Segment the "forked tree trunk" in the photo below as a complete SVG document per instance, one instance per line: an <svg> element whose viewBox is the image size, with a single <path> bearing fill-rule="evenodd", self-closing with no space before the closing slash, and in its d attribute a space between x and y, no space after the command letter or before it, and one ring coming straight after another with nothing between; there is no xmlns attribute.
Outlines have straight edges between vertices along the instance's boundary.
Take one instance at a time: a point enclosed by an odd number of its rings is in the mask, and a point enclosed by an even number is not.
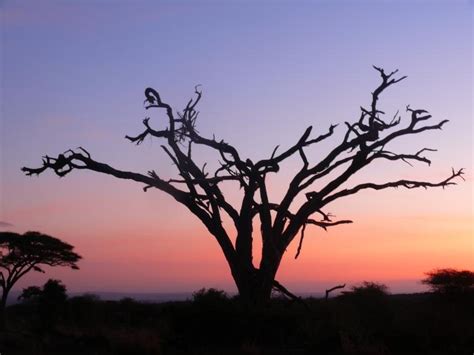
<svg viewBox="0 0 474 355"><path fill-rule="evenodd" d="M235 270L232 274L239 293L239 297L246 306L253 307L261 307L269 302L274 285L276 273L280 263L282 255L281 253L270 255L264 252L262 256L263 261L261 264L260 269L257 269L252 266L246 265L245 267L233 268Z"/></svg>

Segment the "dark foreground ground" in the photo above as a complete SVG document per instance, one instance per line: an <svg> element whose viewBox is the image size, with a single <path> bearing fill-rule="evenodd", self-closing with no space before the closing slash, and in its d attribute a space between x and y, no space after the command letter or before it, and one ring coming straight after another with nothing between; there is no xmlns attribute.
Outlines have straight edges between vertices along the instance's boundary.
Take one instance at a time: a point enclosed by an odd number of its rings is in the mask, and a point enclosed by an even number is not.
<svg viewBox="0 0 474 355"><path fill-rule="evenodd" d="M233 354L454 354L474 354L474 300L472 295L451 296L430 294L394 295L352 293L328 300L320 299L305 299L307 306L286 300L275 299L264 310L248 310L242 307L237 299L229 299L219 293L202 293L192 301L171 302L158 304L140 303L127 299L120 301L102 301L91 296L72 297L60 305L41 306L33 302L13 305L8 308L8 331L0 334L0 353L4 355L27 354L35 355L68 354Z"/></svg>

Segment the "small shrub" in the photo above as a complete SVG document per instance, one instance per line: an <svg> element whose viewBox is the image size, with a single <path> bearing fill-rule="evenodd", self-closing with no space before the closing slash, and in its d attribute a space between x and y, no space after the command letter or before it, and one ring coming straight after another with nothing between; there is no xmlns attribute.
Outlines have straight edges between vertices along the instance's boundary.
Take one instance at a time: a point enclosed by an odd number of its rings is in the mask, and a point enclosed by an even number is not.
<svg viewBox="0 0 474 355"><path fill-rule="evenodd" d="M20 300L25 303L30 303L37 302L42 293L42 291L40 287L36 286L30 286L28 287L23 289L22 293L18 296L18 300Z"/></svg>
<svg viewBox="0 0 474 355"><path fill-rule="evenodd" d="M229 298L225 291L212 288L207 289L203 288L193 293L193 302L196 304L205 305L209 305L225 303L229 300Z"/></svg>
<svg viewBox="0 0 474 355"><path fill-rule="evenodd" d="M353 286L350 293L352 294L371 297L369 296L384 296L388 295L388 287L385 285L380 283L370 282L365 281L359 286Z"/></svg>
<svg viewBox="0 0 474 355"><path fill-rule="evenodd" d="M383 345L380 341L389 333L389 328L393 315L390 305L388 291L388 287L383 284L365 281L361 285L353 286L349 292L344 292L342 296L336 299L338 306L336 309L337 319L337 326L340 330L342 347L348 352L354 351L356 353L371 353L384 354ZM371 346L376 346L378 352L371 348Z"/></svg>

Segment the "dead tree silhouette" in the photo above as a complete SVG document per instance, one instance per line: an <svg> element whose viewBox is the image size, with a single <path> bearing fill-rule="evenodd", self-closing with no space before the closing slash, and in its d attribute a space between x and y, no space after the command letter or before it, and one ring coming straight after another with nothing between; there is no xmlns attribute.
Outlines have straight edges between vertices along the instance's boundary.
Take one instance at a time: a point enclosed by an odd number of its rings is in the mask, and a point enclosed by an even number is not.
<svg viewBox="0 0 474 355"><path fill-rule="evenodd" d="M332 202L367 189L380 190L393 187L417 188L444 187L455 184L456 178L462 178L463 170L454 170L445 180L434 182L401 179L380 184L369 182L343 188L343 184L352 176L376 160L430 163L429 159L422 154L434 149L424 148L413 154L400 154L387 150L388 144L400 137L440 129L449 121L445 120L431 125L425 124L432 116L425 110L405 107L410 120L403 126L398 111L390 122L383 120L384 114L378 107L380 95L388 88L407 77L394 78L397 70L388 74L382 69L374 66L380 75L382 81L372 94L369 108L361 107L360 117L353 123L345 122L346 130L342 140L321 160L313 165L308 158L305 149L332 136L337 125L331 125L326 133L310 139L312 127L308 127L297 143L278 154L278 145L269 158L254 162L241 156L234 146L220 139L203 137L195 127L198 116L197 106L203 93L196 86L194 99L190 99L183 111L175 114L171 106L163 101L159 93L150 87L145 90L145 109L164 109L168 120L167 128L160 130L153 129L149 117L142 120L146 130L135 136L125 136L130 141L138 145L148 136L163 139L166 144L161 147L178 169L179 179L165 179L152 169L146 174L115 169L110 165L94 160L86 149L69 150L55 158L44 156L42 168L21 168L28 175L40 174L51 168L58 176L63 176L76 169L90 170L143 184L143 191L153 188L163 191L188 208L204 225L217 241L225 257L242 299L251 304L260 304L269 299L272 289L276 289L291 297L296 297L275 279L282 258L291 242L300 234L297 257L301 251L307 226L312 225L325 229L340 224L351 223L351 220L335 220L325 210ZM279 172L281 163L295 155L299 155L303 165L294 175L282 200L278 202L272 199L267 188L267 175ZM220 155L219 167L213 172L206 171L206 165L200 167L192 155L194 146L201 146L216 152ZM233 182L239 185L242 193L240 206L233 206L226 198L221 188L223 182ZM257 235L262 238L261 261L257 267L253 262L253 238ZM223 225L223 215L227 215L236 231L235 242ZM307 200L295 207L295 199L303 194ZM253 231L253 222L257 218L260 223L260 232ZM326 184L322 179L332 177ZM315 188L316 182L323 186Z"/></svg>

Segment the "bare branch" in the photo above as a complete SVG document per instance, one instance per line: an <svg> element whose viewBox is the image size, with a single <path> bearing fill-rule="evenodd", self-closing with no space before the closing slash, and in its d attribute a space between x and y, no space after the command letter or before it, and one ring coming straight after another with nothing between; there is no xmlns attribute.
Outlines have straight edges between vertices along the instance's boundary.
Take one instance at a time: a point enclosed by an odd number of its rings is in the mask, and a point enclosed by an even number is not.
<svg viewBox="0 0 474 355"><path fill-rule="evenodd" d="M309 146L320 142L329 137L333 134L335 129L338 125L331 125L327 133L321 135L314 139L308 140L310 134L312 130L312 126L308 127L303 134L296 144L289 148L284 152L276 156L272 153L272 158L259 161L255 165L256 170L270 167L278 172L278 169L274 169L276 165L277 167L279 163L288 158L297 152L299 152L301 148ZM276 153L276 147L274 151Z"/></svg>
<svg viewBox="0 0 474 355"><path fill-rule="evenodd" d="M452 185L456 185L456 182L452 181L459 177L463 179L464 170L460 169L456 171L453 168L451 176L444 180L436 183L422 181L400 180L394 182L390 182L382 184L367 183L358 185L352 188L342 190L324 199L323 204L325 205L334 200L342 197L354 194L364 189L370 189L379 190L389 188L394 188L403 187L409 189L419 188L438 187L444 187Z"/></svg>
<svg viewBox="0 0 474 355"><path fill-rule="evenodd" d="M301 229L301 235L299 243L297 250L295 257L296 260L300 254L303 243L304 238L304 234L306 226L306 224L304 224Z"/></svg>
<svg viewBox="0 0 474 355"><path fill-rule="evenodd" d="M424 148L414 154L396 154L392 152L381 150L377 152L369 159L372 160L379 158L382 158L395 161L396 160L401 160L408 164L411 166L413 165L408 161L414 160L426 163L426 164L431 165L431 160L420 154L426 151L436 152L438 150L428 148Z"/></svg>
<svg viewBox="0 0 474 355"><path fill-rule="evenodd" d="M46 156L43 159L43 166L40 168L32 168L24 167L21 169L26 175L30 176L34 174L40 174L46 170L51 169L59 176L64 176L64 168L68 173L75 169L86 169L110 175L122 179L134 180L134 181L142 183L148 186L152 186L170 194L179 201L185 201L189 196L183 191L177 189L165 181L161 179L153 172L152 176L148 176L137 173L118 170L106 164L98 162L80 153L74 153L67 157L61 154L57 158L53 158Z"/></svg>
<svg viewBox="0 0 474 355"><path fill-rule="evenodd" d="M300 297L297 296L292 293L280 283L276 280L274 280L273 283L273 288L281 293L290 299L302 304L306 309L309 309L309 307L305 301Z"/></svg>
<svg viewBox="0 0 474 355"><path fill-rule="evenodd" d="M325 299L328 300L329 294L330 293L338 289L341 289L345 287L347 285L345 284L341 284L343 285L338 285L333 287L329 289L326 289L325 294Z"/></svg>
<svg viewBox="0 0 474 355"><path fill-rule="evenodd" d="M143 124L145 125L146 129L144 132L136 136L130 136L126 135L125 138L138 145L142 143L147 136L150 135L157 138L169 138L171 133L167 130L159 131L154 130L150 127L149 122L150 118L148 117L143 120Z"/></svg>

